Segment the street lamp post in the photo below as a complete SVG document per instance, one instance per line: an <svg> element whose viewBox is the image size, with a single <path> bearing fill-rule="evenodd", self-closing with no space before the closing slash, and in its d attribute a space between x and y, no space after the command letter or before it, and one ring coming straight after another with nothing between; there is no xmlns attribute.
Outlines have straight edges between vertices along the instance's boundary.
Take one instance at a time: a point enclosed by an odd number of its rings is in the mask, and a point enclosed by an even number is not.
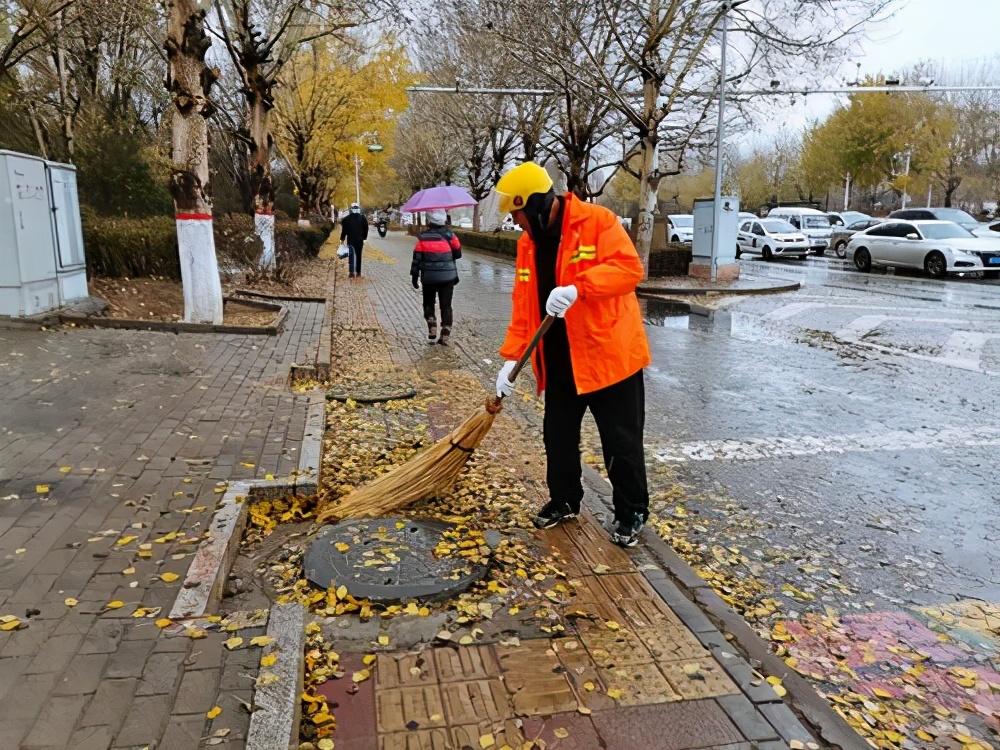
<svg viewBox="0 0 1000 750"><path fill-rule="evenodd" d="M722 215L722 182L725 103L725 90L727 70L727 49L728 15L731 10L750 0L726 0L721 6L721 51L720 72L718 96L719 100L718 107L716 161L713 202L713 226L710 262L710 279L714 282L717 278L717 267L721 241L720 231Z"/></svg>

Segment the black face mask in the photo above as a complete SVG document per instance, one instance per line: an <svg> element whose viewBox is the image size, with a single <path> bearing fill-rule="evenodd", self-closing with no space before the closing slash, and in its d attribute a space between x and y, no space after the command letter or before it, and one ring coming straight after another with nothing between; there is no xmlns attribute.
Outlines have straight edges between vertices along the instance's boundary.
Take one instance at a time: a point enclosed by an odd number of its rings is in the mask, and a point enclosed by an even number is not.
<svg viewBox="0 0 1000 750"><path fill-rule="evenodd" d="M529 225L528 229L531 237L537 241L542 238L548 229L552 206L555 199L555 191L550 189L547 193L536 193L529 196L522 210L528 220Z"/></svg>

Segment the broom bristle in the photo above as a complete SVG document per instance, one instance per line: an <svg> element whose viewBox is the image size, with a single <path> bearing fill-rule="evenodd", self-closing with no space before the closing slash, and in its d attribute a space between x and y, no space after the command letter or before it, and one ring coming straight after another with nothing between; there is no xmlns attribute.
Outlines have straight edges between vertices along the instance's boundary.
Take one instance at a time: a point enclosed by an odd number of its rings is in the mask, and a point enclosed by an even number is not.
<svg viewBox="0 0 1000 750"><path fill-rule="evenodd" d="M433 498L450 491L472 453L489 431L496 415L486 410L480 410L433 446L418 454L402 465L384 474L365 486L323 509L317 516L318 523L327 523L345 518L379 516L425 499Z"/></svg>

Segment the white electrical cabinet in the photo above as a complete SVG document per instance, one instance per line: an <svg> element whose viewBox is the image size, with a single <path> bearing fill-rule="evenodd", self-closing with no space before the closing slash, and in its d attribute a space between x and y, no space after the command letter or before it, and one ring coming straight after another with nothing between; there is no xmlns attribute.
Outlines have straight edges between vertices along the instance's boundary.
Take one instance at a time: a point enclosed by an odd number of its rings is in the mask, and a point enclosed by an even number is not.
<svg viewBox="0 0 1000 750"><path fill-rule="evenodd" d="M54 309L67 302L87 296L85 261L76 187L75 170L72 166L49 162L37 157L0 150L0 315L28 316Z"/></svg>

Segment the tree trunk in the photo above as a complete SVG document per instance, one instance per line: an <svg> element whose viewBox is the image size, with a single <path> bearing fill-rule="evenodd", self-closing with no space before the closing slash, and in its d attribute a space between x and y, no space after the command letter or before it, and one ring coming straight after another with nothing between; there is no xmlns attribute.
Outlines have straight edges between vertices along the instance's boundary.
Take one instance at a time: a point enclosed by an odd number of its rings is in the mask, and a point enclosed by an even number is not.
<svg viewBox="0 0 1000 750"><path fill-rule="evenodd" d="M172 98L172 161L169 187L174 201L185 308L184 321L222 324L223 314L222 294L214 243L210 189L208 130L207 119L214 110L208 94L219 73L205 64L205 55L212 44L205 32L205 9L195 0L170 0L165 46L168 58L167 88Z"/></svg>
<svg viewBox="0 0 1000 750"><path fill-rule="evenodd" d="M270 159L273 139L269 126L270 112L274 105L272 93L273 82L269 81L256 69L246 71L251 87L246 93L249 106L250 162L251 187L255 218L255 230L261 240L263 248L260 263L262 268L273 269L275 264L274 223L274 191L270 165Z"/></svg>
<svg viewBox="0 0 1000 750"><path fill-rule="evenodd" d="M658 172L658 150L655 136L648 135L641 140L641 158L638 224L636 230L636 247L647 276L653 235L654 220L657 204L658 188L660 180Z"/></svg>

